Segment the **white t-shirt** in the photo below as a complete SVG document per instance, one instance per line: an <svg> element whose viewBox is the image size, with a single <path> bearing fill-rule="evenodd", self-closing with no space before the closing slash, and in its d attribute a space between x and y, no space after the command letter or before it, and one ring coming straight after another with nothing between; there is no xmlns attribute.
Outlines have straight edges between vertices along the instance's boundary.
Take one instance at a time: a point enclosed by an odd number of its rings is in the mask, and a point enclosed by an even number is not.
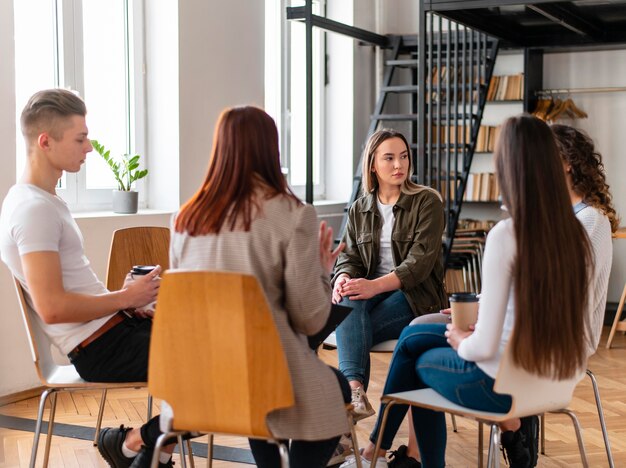
<svg viewBox="0 0 626 468"><path fill-rule="evenodd" d="M33 306L22 269L21 256L32 252L47 251L58 252L60 258L63 284L66 291L90 295L98 295L108 292L102 282L97 278L84 254L83 237L65 202L58 197L30 184L17 184L10 189L2 205L0 216L0 255L3 261L22 285L26 293L26 300L32 312ZM36 313L31 313L37 323L64 355L66 354L104 324L113 314L87 322L79 323L45 324Z"/></svg>
<svg viewBox="0 0 626 468"><path fill-rule="evenodd" d="M381 203L377 197L377 206L380 214L383 219L380 238L379 259L375 274L377 278L390 273L395 267L393 260L391 241L392 232L395 221L395 215L393 211L394 205L386 205Z"/></svg>

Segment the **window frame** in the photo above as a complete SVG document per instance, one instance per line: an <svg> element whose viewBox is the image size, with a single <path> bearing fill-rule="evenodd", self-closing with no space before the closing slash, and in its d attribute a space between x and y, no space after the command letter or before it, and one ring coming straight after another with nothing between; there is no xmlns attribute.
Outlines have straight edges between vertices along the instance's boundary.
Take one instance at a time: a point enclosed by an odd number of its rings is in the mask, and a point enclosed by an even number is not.
<svg viewBox="0 0 626 468"><path fill-rule="evenodd" d="M144 0L123 0L125 15L124 21L125 25L126 62L125 79L127 83L126 92L126 152L133 154L141 154L143 166L148 168L148 160L145 155L146 142L144 108L145 110L145 65L144 28ZM72 90L84 97L84 74L82 25L83 21L82 10L84 0L51 0L54 6L55 56L55 86ZM89 158L100 157L92 152L79 172L73 174L64 172L61 185L57 188L57 194L69 205L71 212L96 211L107 211L111 209L112 189L87 189L87 166ZM139 191L139 206L144 209L147 203L144 179L136 182L135 190Z"/></svg>
<svg viewBox="0 0 626 468"><path fill-rule="evenodd" d="M305 199L306 184L293 185L291 177L291 163L293 156L291 151L292 129L291 66L292 43L290 22L285 15L287 7L302 3L301 0L267 0L266 5L266 81L266 109L275 119L279 132L279 139L282 167L291 188L299 198ZM324 130L325 121L326 31L314 28L314 41L317 40L318 54L313 58L314 64L313 71L316 75L317 87L314 91L313 138L314 164L318 163L319 179L313 186L315 200L322 200L326 198L325 173L326 168ZM314 9L319 8L321 16L325 16L326 0L314 0ZM306 145L304 141L299 156L306 158ZM306 87L302 82L301 93L306 94ZM304 57L305 50L300 51ZM320 34L316 40L316 33ZM270 85L274 89L267 89Z"/></svg>

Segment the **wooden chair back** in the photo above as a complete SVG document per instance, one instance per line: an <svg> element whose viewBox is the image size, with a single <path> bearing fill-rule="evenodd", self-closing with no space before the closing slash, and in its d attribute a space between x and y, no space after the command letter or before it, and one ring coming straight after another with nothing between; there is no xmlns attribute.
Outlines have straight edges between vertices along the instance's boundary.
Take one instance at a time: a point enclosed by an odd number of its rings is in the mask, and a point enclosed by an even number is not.
<svg viewBox="0 0 626 468"><path fill-rule="evenodd" d="M111 291L116 291L122 288L125 277L134 265L160 265L164 271L169 267L169 244L170 236L169 229L165 227L145 226L119 229L114 231L109 256L107 272L106 287Z"/></svg>
<svg viewBox="0 0 626 468"><path fill-rule="evenodd" d="M293 406L294 400L291 378L278 332L263 292L255 277L231 272L178 270L168 272L163 275L156 309L151 339L148 386L151 394L166 401L173 409L173 429L238 435L256 438L273 438L266 424L266 415L275 409Z"/></svg>

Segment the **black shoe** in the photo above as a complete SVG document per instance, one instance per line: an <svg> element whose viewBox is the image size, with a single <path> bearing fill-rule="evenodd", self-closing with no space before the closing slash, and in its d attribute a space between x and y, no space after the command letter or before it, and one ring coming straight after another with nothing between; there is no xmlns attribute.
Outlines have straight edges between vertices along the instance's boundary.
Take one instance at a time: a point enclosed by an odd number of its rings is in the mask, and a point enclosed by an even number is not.
<svg viewBox="0 0 626 468"><path fill-rule="evenodd" d="M135 458L130 468L150 468L151 463L153 454L153 449L142 445L142 448L138 455ZM174 464L171 457L167 463L163 463L159 462L158 467L161 468L171 468Z"/></svg>
<svg viewBox="0 0 626 468"><path fill-rule="evenodd" d="M102 428L98 438L98 450L106 462L113 468L129 468L133 462L134 458L129 458L124 455L122 451L122 446L126 436L126 433L133 428L126 428L122 425L118 428Z"/></svg>
<svg viewBox="0 0 626 468"><path fill-rule="evenodd" d="M408 446L402 445L396 450L391 452L390 458L388 461L388 468L421 468L421 463L414 458L407 455Z"/></svg>
<svg viewBox="0 0 626 468"><path fill-rule="evenodd" d="M536 416L531 416L529 417L521 418L521 426L520 430L523 434L525 439L526 445L529 451L530 457L530 467L532 468L536 466L538 461L539 430L539 418Z"/></svg>
<svg viewBox="0 0 626 468"><path fill-rule="evenodd" d="M527 468L531 467L531 459L529 451L526 445L525 437L521 430L516 431L506 431L502 433L501 441L505 456L510 468Z"/></svg>

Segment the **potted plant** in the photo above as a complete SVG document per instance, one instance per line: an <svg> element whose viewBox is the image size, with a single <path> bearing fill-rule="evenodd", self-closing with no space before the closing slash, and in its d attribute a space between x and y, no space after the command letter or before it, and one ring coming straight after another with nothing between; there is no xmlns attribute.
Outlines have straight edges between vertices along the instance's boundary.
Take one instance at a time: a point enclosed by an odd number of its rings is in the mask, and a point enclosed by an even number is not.
<svg viewBox="0 0 626 468"><path fill-rule="evenodd" d="M137 180L144 178L148 173L147 169L139 170L139 154L133 155L126 154L122 155L119 161L110 155L110 150L108 150L96 140L91 140L92 146L96 151L105 161L113 173L119 188L113 191L112 199L113 211L117 213L136 213L138 208L138 193L132 189L132 184Z"/></svg>

